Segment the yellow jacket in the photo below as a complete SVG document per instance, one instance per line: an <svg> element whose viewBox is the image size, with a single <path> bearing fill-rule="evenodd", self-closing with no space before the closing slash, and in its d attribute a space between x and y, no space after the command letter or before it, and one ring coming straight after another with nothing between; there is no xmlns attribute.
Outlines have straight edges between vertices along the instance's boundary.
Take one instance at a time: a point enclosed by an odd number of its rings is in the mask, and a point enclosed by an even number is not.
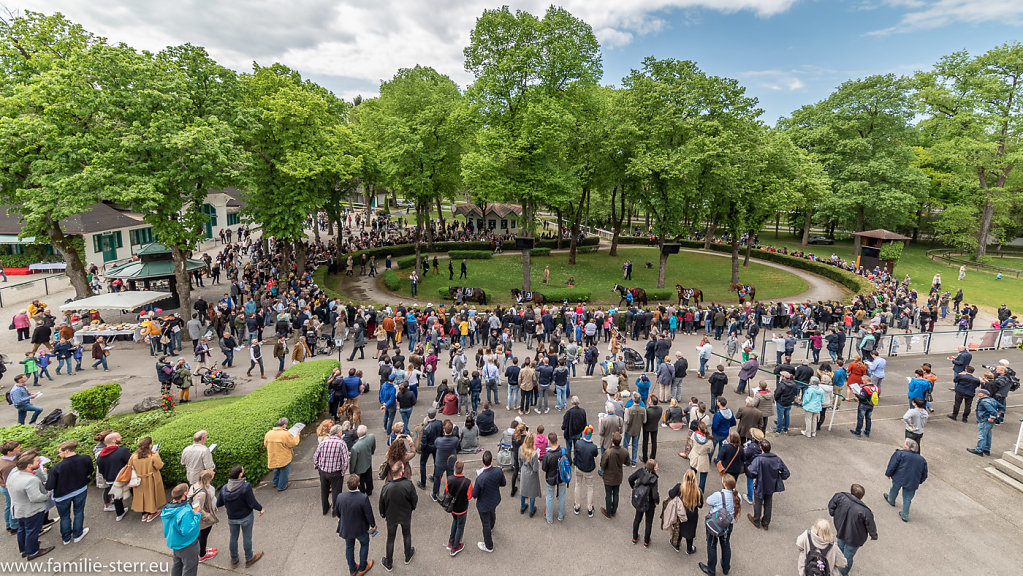
<svg viewBox="0 0 1023 576"><path fill-rule="evenodd" d="M299 437L292 435L285 427L276 427L265 434L264 441L264 446L266 447L268 459L268 468L272 469L284 467L292 462L293 458L293 448L299 444Z"/></svg>

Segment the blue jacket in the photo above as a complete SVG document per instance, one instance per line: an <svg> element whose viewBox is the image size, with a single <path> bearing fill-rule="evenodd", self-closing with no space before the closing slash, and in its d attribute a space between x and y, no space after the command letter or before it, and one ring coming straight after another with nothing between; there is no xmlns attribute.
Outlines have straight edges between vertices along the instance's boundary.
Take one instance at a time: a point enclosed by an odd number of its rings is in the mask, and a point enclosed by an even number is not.
<svg viewBox="0 0 1023 576"><path fill-rule="evenodd" d="M919 378L911 378L908 384L908 396L910 399L915 398L923 399L925 394L931 387L930 381Z"/></svg>
<svg viewBox="0 0 1023 576"><path fill-rule="evenodd" d="M242 480L240 481L230 480L227 484L220 489L216 503L217 507L223 507L227 510L228 519L239 520L247 518L255 510L259 511L263 509L260 503L256 500L250 482Z"/></svg>
<svg viewBox="0 0 1023 576"><path fill-rule="evenodd" d="M650 380L644 375L638 378L635 383L636 388L640 395L644 403L645 403L648 397L651 384Z"/></svg>
<svg viewBox="0 0 1023 576"><path fill-rule="evenodd" d="M356 376L346 376L343 380L346 392L346 398L356 399L361 395L361 380Z"/></svg>
<svg viewBox="0 0 1023 576"><path fill-rule="evenodd" d="M975 396L976 390L981 384L980 380L975 376L968 372L961 372L954 377L955 388L955 392L971 397Z"/></svg>
<svg viewBox="0 0 1023 576"><path fill-rule="evenodd" d="M491 467L486 469L478 475L472 490L472 495L477 501L477 509L481 512L490 512L494 511L501 501L501 497L500 488L506 486L506 481L504 473L500 468L495 467Z"/></svg>
<svg viewBox="0 0 1023 576"><path fill-rule="evenodd" d="M988 396L988 397L983 398L977 403L976 414L978 422L982 422L987 421L988 418L994 418L997 423L999 417L999 413L1004 413L1005 406L993 397Z"/></svg>
<svg viewBox="0 0 1023 576"><path fill-rule="evenodd" d="M574 463L577 469L582 472L589 473L594 471L596 467L596 460L598 453L597 447L592 441L588 441L581 438L575 441Z"/></svg>
<svg viewBox="0 0 1023 576"><path fill-rule="evenodd" d="M972 361L972 355L968 350L963 350L953 359L952 363L953 371L957 373L963 371Z"/></svg>
<svg viewBox="0 0 1023 576"><path fill-rule="evenodd" d="M334 511L339 520L337 530L340 537L345 538L356 538L368 532L370 527L375 526L375 521L371 504L368 496L364 492L348 490L338 496L334 507Z"/></svg>
<svg viewBox="0 0 1023 576"><path fill-rule="evenodd" d="M378 396L380 403L386 406L390 407L395 404L396 395L396 391L393 384L389 381L382 384Z"/></svg>
<svg viewBox="0 0 1023 576"><path fill-rule="evenodd" d="M885 475L891 479L893 483L897 484L909 490L915 490L927 479L927 464L925 459L920 455L905 449L899 449L894 452L890 459Z"/></svg>
<svg viewBox="0 0 1023 576"><path fill-rule="evenodd" d="M802 405L805 412L817 413L821 412L824 398L824 392L820 386L810 386L803 392Z"/></svg>
<svg viewBox="0 0 1023 576"><path fill-rule="evenodd" d="M712 433L714 437L728 437L731 428L737 424L731 409L725 408L715 413L712 420Z"/></svg>
<svg viewBox="0 0 1023 576"><path fill-rule="evenodd" d="M753 458L746 471L748 477L755 479L754 495L759 497L785 491L783 480L790 478L790 472L779 456L773 453L763 453Z"/></svg>
<svg viewBox="0 0 1023 576"><path fill-rule="evenodd" d="M165 505L161 512L161 518L164 534L168 547L174 550L180 550L190 545L197 540L200 530L200 522L201 514L194 511L187 501L171 502Z"/></svg>

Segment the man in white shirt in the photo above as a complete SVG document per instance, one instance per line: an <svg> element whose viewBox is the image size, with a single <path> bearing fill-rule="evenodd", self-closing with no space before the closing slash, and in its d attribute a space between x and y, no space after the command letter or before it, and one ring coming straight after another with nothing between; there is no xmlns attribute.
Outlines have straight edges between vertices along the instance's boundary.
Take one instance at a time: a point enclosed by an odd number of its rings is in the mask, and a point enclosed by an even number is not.
<svg viewBox="0 0 1023 576"><path fill-rule="evenodd" d="M201 473L205 470L216 468L212 458L211 449L205 445L208 438L208 432L204 430L200 430L193 435L193 444L185 448L182 452L180 464L186 468L186 477L190 485L197 482Z"/></svg>

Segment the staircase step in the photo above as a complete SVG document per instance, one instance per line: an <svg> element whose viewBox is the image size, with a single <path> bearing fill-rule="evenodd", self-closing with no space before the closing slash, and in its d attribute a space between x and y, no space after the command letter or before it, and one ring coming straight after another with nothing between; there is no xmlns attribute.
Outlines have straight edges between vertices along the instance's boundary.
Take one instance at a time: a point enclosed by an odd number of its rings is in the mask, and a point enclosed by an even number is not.
<svg viewBox="0 0 1023 576"><path fill-rule="evenodd" d="M1023 492L1023 484L1015 479L1005 474L993 467L988 466L985 470L988 474L1020 492Z"/></svg>
<svg viewBox="0 0 1023 576"><path fill-rule="evenodd" d="M1023 468L1015 465L1002 459L996 459L993 463L993 465L996 469L1022 483L1023 483Z"/></svg>
<svg viewBox="0 0 1023 576"><path fill-rule="evenodd" d="M1002 456L1002 459L1019 468L1023 469L1023 454L1019 455L1015 455L1010 451L1005 451Z"/></svg>

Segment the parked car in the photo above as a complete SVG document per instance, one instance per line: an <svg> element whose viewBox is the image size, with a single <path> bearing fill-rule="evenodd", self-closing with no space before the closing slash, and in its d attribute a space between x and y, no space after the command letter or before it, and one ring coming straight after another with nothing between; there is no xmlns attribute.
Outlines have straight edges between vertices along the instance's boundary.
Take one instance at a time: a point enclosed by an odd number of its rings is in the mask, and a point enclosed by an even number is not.
<svg viewBox="0 0 1023 576"><path fill-rule="evenodd" d="M834 240L820 235L810 235L808 239L808 244L827 245L834 245Z"/></svg>

